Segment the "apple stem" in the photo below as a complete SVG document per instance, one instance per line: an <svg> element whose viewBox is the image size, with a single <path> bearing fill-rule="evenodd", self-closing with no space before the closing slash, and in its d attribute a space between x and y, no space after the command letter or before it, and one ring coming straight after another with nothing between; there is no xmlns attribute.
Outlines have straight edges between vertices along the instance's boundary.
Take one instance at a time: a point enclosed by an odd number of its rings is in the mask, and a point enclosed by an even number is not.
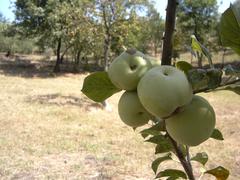
<svg viewBox="0 0 240 180"><path fill-rule="evenodd" d="M190 148L186 147L187 153L187 157L186 159L182 151L179 147L176 141L172 139L170 135L167 133L168 136L171 141L174 148L176 152L176 154L182 165L189 179L190 180L195 180L195 178L193 174L192 166L190 160L189 149Z"/></svg>

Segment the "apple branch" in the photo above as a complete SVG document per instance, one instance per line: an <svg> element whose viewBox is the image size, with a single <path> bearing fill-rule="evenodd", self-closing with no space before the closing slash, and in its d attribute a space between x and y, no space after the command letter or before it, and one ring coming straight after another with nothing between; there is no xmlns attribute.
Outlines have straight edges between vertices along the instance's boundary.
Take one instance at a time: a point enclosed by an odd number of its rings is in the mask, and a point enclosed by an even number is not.
<svg viewBox="0 0 240 180"><path fill-rule="evenodd" d="M175 27L176 12L177 4L178 4L177 0L168 0L168 3L166 11L165 31L163 45L162 61L161 62L162 65L171 65L171 63L173 47L172 41ZM178 157L187 175L190 180L195 180L193 173L191 164L189 156L189 154L186 156L188 156L187 160L184 156L183 153L179 147L178 146L177 142L172 139L169 135L167 132L167 134L170 139Z"/></svg>
<svg viewBox="0 0 240 180"><path fill-rule="evenodd" d="M214 89L205 88L198 90L194 91L194 95L195 94L203 92L206 92L218 90L220 88L228 85L235 84L239 82L240 82L240 79L235 79L237 80L230 81L220 85L218 87Z"/></svg>
<svg viewBox="0 0 240 180"><path fill-rule="evenodd" d="M183 153L176 142L176 140L175 142L167 132L167 134L168 136L171 141L174 148L176 152L176 154L182 165L185 171L186 172L189 179L190 180L195 180L195 178L193 174L192 167L189 159L191 158L186 158L188 159L185 158ZM188 148L187 146L187 156L189 157L189 153Z"/></svg>
<svg viewBox="0 0 240 180"><path fill-rule="evenodd" d="M168 0L168 3L166 11L165 31L164 36L163 44L163 48L161 64L164 65L171 65L172 54L173 46L172 42L175 26L176 12L177 4L178 4L177 0Z"/></svg>

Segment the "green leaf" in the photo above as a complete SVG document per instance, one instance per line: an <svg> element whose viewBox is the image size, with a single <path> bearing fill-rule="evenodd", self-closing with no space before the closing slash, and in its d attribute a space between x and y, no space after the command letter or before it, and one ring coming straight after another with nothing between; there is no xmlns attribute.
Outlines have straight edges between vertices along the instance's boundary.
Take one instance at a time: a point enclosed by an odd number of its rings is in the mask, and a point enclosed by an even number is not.
<svg viewBox="0 0 240 180"><path fill-rule="evenodd" d="M193 69L189 71L187 75L188 77L188 79L192 86L194 92L195 91L201 90L206 88L210 89L214 89L218 87L219 87L220 84L222 80L222 74L223 74L221 69L216 69L210 68L212 69L206 69L208 70L202 69Z"/></svg>
<svg viewBox="0 0 240 180"><path fill-rule="evenodd" d="M163 135L158 135L154 136L150 138L147 140L145 141L148 142L152 143L157 144L156 148L155 149L155 154L168 152L172 150L173 148L173 147L169 139Z"/></svg>
<svg viewBox="0 0 240 180"><path fill-rule="evenodd" d="M189 71L188 72L187 76L190 83L191 84L194 91L206 88L208 87L209 77L208 79L207 72L203 69L193 69Z"/></svg>
<svg viewBox="0 0 240 180"><path fill-rule="evenodd" d="M191 35L191 46L194 51L202 53L202 49L199 42L198 41L195 36L196 35Z"/></svg>
<svg viewBox="0 0 240 180"><path fill-rule="evenodd" d="M224 70L226 76L227 75L240 77L240 68L235 67L229 64L230 65L225 66L223 70Z"/></svg>
<svg viewBox="0 0 240 180"><path fill-rule="evenodd" d="M210 66L210 67L214 67L213 66L211 55L207 48L202 45L196 38L195 35L192 35L191 38L191 45L193 50L197 52L202 53L206 58L207 56Z"/></svg>
<svg viewBox="0 0 240 180"><path fill-rule="evenodd" d="M233 85L229 85L222 87L224 88L217 89L220 90L229 90L234 92L239 95L240 95L240 84L231 84Z"/></svg>
<svg viewBox="0 0 240 180"><path fill-rule="evenodd" d="M240 55L240 23L239 25L240 20L239 9L238 10L235 3L234 5L230 5L230 7L222 14L220 22L220 33L221 41L223 46L231 47L236 53Z"/></svg>
<svg viewBox="0 0 240 180"><path fill-rule="evenodd" d="M212 132L211 138L218 140L224 140L222 133L217 129L214 129L213 134Z"/></svg>
<svg viewBox="0 0 240 180"><path fill-rule="evenodd" d="M206 170L205 174L210 174L216 177L217 180L225 180L227 179L229 175L229 171L223 167L221 166L218 167L207 171Z"/></svg>
<svg viewBox="0 0 240 180"><path fill-rule="evenodd" d="M165 131L164 122L162 121L160 121L151 127L147 129L145 129L140 132L144 138L148 137L150 135L157 136L155 135L160 135L161 133L161 131Z"/></svg>
<svg viewBox="0 0 240 180"><path fill-rule="evenodd" d="M168 153L168 154L162 157L160 157L156 159L152 162L152 167L151 165L153 172L154 170L155 175L157 172L157 170L160 164L165 161L167 160L171 160L172 158L171 157L171 153Z"/></svg>
<svg viewBox="0 0 240 180"><path fill-rule="evenodd" d="M120 89L116 88L112 83L109 78L107 72L96 72L91 74L84 79L83 87L81 91L89 98L96 102L101 102L105 100L114 94L120 91Z"/></svg>
<svg viewBox="0 0 240 180"><path fill-rule="evenodd" d="M186 172L180 171L182 170L172 169L167 169L163 171L162 171L157 174L156 178L167 177L168 177L172 180L174 180L180 178L187 179L187 177L185 173Z"/></svg>
<svg viewBox="0 0 240 180"><path fill-rule="evenodd" d="M185 61L179 61L176 63L176 67L181 70L186 74L189 73L187 72L193 68L191 64Z"/></svg>
<svg viewBox="0 0 240 180"><path fill-rule="evenodd" d="M239 26L240 28L240 10L239 12L240 7L240 3L237 1L235 1L234 5L232 7L233 12L235 16Z"/></svg>
<svg viewBox="0 0 240 180"><path fill-rule="evenodd" d="M207 153L203 152L201 153L197 153L196 156L192 157L191 159L192 161L196 161L202 164L203 165L205 165L206 164L208 160L208 156Z"/></svg>
<svg viewBox="0 0 240 180"><path fill-rule="evenodd" d="M162 142L162 141L166 141L166 137L162 135L158 135L154 136L146 140L146 142L155 143L153 144L158 144Z"/></svg>
<svg viewBox="0 0 240 180"><path fill-rule="evenodd" d="M208 84L208 88L213 89L217 88L220 84L222 79L222 74L223 74L221 70L222 69L208 69L207 71L207 75L209 79Z"/></svg>
<svg viewBox="0 0 240 180"><path fill-rule="evenodd" d="M167 141L162 141L156 146L155 150L155 154L164 153L168 152L173 151L173 147L171 143L170 142L170 141L165 140Z"/></svg>

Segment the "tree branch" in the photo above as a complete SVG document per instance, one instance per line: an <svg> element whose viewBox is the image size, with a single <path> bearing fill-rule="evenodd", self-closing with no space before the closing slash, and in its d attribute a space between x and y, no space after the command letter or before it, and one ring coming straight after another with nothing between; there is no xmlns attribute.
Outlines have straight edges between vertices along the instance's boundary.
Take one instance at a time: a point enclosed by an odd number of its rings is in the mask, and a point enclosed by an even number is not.
<svg viewBox="0 0 240 180"><path fill-rule="evenodd" d="M164 39L163 44L163 48L161 64L164 65L171 65L172 54L173 46L172 42L175 26L176 12L177 4L177 0L168 0L167 10L166 14L165 29Z"/></svg>
<svg viewBox="0 0 240 180"><path fill-rule="evenodd" d="M190 161L186 160L186 158L185 158L183 153L177 144L176 141L173 140L170 136L169 134L168 137L169 137L176 152L176 154L182 165L185 171L186 172L189 179L190 180L195 180L195 178L193 174L191 165Z"/></svg>
<svg viewBox="0 0 240 180"><path fill-rule="evenodd" d="M217 90L219 90L217 89L228 85L234 84L238 82L240 82L240 79L235 79L237 80L230 81L224 84L219 85L217 88L213 89L205 88L198 90L194 91L194 94L203 92L207 92Z"/></svg>

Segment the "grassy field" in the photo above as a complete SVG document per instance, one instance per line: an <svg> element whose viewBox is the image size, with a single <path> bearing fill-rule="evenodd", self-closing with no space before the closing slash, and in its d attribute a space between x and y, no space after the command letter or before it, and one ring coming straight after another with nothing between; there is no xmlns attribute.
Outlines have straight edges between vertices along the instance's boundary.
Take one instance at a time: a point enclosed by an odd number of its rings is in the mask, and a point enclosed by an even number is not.
<svg viewBox="0 0 240 180"><path fill-rule="evenodd" d="M51 73L51 69L42 62L40 64L39 57L25 57L24 60L19 60L15 61L7 59L1 58L0 63L0 173L0 179L69 179L92 180L146 180L153 179L154 175L151 169L151 162L155 158L153 145L145 143L139 134L123 124L120 120L117 114L117 103L121 93L112 96L109 101L113 108L112 112L108 112L101 108L100 104L95 103L88 99L80 92L83 81L86 74L66 74L55 75ZM240 102L240 96L228 91L223 91L207 94L200 94L208 99L215 109L217 116L217 126L223 133L225 141L217 141L210 139L198 147L190 148L193 155L197 152L202 151L206 151L209 156L209 161L207 167L212 168L221 165L229 169L231 172L230 180L239 180L240 178ZM165 163L160 167L169 166L174 169L177 164ZM215 179L208 176L203 176L202 180ZM193 163L195 168L199 168L198 164Z"/></svg>

